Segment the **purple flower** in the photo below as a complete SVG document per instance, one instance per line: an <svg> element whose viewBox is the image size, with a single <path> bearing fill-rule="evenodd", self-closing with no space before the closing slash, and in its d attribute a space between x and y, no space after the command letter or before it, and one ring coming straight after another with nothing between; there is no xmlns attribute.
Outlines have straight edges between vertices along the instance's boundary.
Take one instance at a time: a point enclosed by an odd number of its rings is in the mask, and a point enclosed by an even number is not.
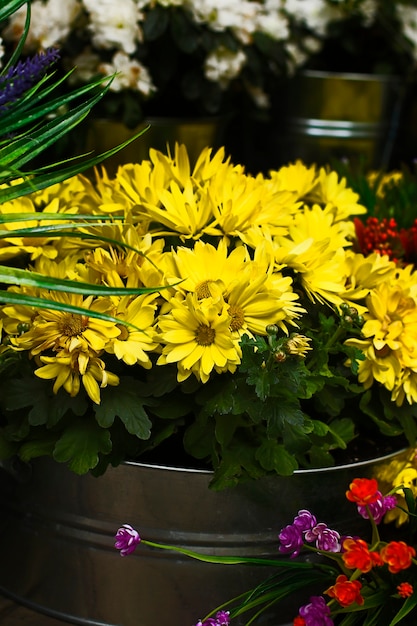
<svg viewBox="0 0 417 626"><path fill-rule="evenodd" d="M309 542L315 542L316 548L328 552L340 552L341 550L340 534L336 531L331 529L324 523L319 523L313 528L305 532L305 540Z"/></svg>
<svg viewBox="0 0 417 626"><path fill-rule="evenodd" d="M310 599L310 603L299 608L299 614L305 621L305 626L333 626L333 621L330 617L330 610L322 596L312 596Z"/></svg>
<svg viewBox="0 0 417 626"><path fill-rule="evenodd" d="M131 526L125 523L123 526L119 528L115 536L115 548L120 550L120 556L125 556L131 554L135 549L138 544L141 540L139 533Z"/></svg>
<svg viewBox="0 0 417 626"><path fill-rule="evenodd" d="M24 60L20 60L16 65L10 67L7 72L0 77L0 111L6 110L8 106L17 100L36 83L57 60L60 52L56 49L48 49Z"/></svg>
<svg viewBox="0 0 417 626"><path fill-rule="evenodd" d="M385 497L378 491L379 499L372 503L368 504L369 510L376 524L379 524L382 520L386 512L394 508L397 504L397 500L395 495L389 495ZM369 515L367 509L368 508L364 506L358 505L357 509L360 515L365 519L369 519Z"/></svg>
<svg viewBox="0 0 417 626"><path fill-rule="evenodd" d="M314 527L317 523L316 517L312 513L307 510L302 509L298 511L298 513L294 520L293 524L297 527L302 531L308 530Z"/></svg>
<svg viewBox="0 0 417 626"><path fill-rule="evenodd" d="M281 530L278 537L279 537L280 544L279 551L286 554L291 553L291 558L295 558L299 554L301 549L303 545L303 537L301 529L292 523L291 525L288 525Z"/></svg>
<svg viewBox="0 0 417 626"><path fill-rule="evenodd" d="M229 611L217 611L215 618L208 618L203 623L200 619L195 626L229 626L230 622L230 615Z"/></svg>

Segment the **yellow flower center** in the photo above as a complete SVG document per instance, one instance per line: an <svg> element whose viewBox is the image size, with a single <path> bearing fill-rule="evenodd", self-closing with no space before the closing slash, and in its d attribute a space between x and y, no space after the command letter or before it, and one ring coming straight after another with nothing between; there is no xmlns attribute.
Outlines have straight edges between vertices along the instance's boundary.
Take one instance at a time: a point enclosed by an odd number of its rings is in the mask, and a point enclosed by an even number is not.
<svg viewBox="0 0 417 626"><path fill-rule="evenodd" d="M197 329L195 340L198 344L202 346L208 346L214 343L215 337L215 330L209 326L202 324L201 323Z"/></svg>
<svg viewBox="0 0 417 626"><path fill-rule="evenodd" d="M230 327L231 331L238 331L243 327L245 318L244 316L244 312L242 308L236 305L231 305L228 310L228 313L231 319Z"/></svg>
<svg viewBox="0 0 417 626"><path fill-rule="evenodd" d="M380 349L375 349L375 355L379 358L384 358L391 354L391 350L389 346L388 345L384 345L384 347Z"/></svg>
<svg viewBox="0 0 417 626"><path fill-rule="evenodd" d="M198 300L199 300L211 297L211 293L209 284L211 283L209 281L205 281L196 286L196 293Z"/></svg>
<svg viewBox="0 0 417 626"><path fill-rule="evenodd" d="M87 328L87 318L83 316L80 316L68 313L64 315L61 322L59 326L61 333L66 336L71 337L79 335Z"/></svg>
<svg viewBox="0 0 417 626"><path fill-rule="evenodd" d="M116 326L120 331L120 333L118 337L117 338L118 341L126 341L129 337L129 332L126 326L122 324L117 324Z"/></svg>

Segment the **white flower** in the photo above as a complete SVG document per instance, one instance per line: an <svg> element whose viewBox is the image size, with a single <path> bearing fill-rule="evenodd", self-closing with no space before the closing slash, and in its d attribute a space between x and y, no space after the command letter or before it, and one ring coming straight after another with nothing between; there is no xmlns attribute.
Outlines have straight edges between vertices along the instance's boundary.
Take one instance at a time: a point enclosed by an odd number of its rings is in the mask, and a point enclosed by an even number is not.
<svg viewBox="0 0 417 626"><path fill-rule="evenodd" d="M110 86L110 90L115 91L121 91L125 89L131 89L139 92L145 96L151 95L156 89L153 83L148 70L140 63L134 59L130 59L124 52L117 52L113 57L111 64L101 63L97 70L104 75L109 75L118 72Z"/></svg>
<svg viewBox="0 0 417 626"><path fill-rule="evenodd" d="M81 54L70 60L68 65L71 67L75 66L75 70L71 74L68 79L70 84L81 83L85 83L91 80L97 73L101 60L98 54L94 53L88 46Z"/></svg>
<svg viewBox="0 0 417 626"><path fill-rule="evenodd" d="M262 109L266 109L270 107L270 101L269 97L260 87L254 86L248 83L247 82L246 87L247 91L258 108Z"/></svg>
<svg viewBox="0 0 417 626"><path fill-rule="evenodd" d="M63 42L68 36L73 26L75 20L81 10L81 3L77 0L48 0L45 4L39 0L34 0L31 5L31 23L27 39L25 43L25 49L31 51L36 51L50 47ZM26 7L24 6L14 13L11 18L9 24L4 31L3 35L6 40L18 41L23 33L26 16Z"/></svg>
<svg viewBox="0 0 417 626"><path fill-rule="evenodd" d="M410 41L414 58L417 62L417 8L411 7L412 6L397 5L397 13L402 24L402 29L406 38Z"/></svg>
<svg viewBox="0 0 417 626"><path fill-rule="evenodd" d="M327 0L283 0L283 6L286 13L294 17L298 22L303 24L308 27L311 31L319 36L324 36L330 22L343 18L343 14L340 8L335 5L330 6Z"/></svg>
<svg viewBox="0 0 417 626"><path fill-rule="evenodd" d="M367 27L371 26L374 22L377 15L378 9L378 5L376 0L364 0L360 8L360 12L364 18L364 25Z"/></svg>
<svg viewBox="0 0 417 626"><path fill-rule="evenodd" d="M298 67L302 66L306 61L308 57L307 54L296 45L291 43L289 43L286 48L288 56L288 70L291 75L296 71Z"/></svg>
<svg viewBox="0 0 417 626"><path fill-rule="evenodd" d="M259 14L257 18L257 26L256 30L265 34L276 40L285 40L289 38L290 32L288 18L284 15L277 12L266 11Z"/></svg>
<svg viewBox="0 0 417 626"><path fill-rule="evenodd" d="M240 73L246 61L246 56L242 50L234 52L224 47L220 47L207 56L204 67L206 79L220 83L221 88L226 89L231 80L235 79Z"/></svg>
<svg viewBox="0 0 417 626"><path fill-rule="evenodd" d="M93 44L98 48L107 48L105 49L117 48L129 54L134 52L138 43L142 37L139 21L142 16L137 4L132 0L84 0L84 5L89 13L91 22L89 27L91 31Z"/></svg>
<svg viewBox="0 0 417 626"><path fill-rule="evenodd" d="M257 16L261 5L257 2L253 2L249 0L215 0L185 0L184 5L192 14L196 22L205 24L214 31L222 32L231 29L238 39L244 43L250 43L252 35L255 30L257 21Z"/></svg>

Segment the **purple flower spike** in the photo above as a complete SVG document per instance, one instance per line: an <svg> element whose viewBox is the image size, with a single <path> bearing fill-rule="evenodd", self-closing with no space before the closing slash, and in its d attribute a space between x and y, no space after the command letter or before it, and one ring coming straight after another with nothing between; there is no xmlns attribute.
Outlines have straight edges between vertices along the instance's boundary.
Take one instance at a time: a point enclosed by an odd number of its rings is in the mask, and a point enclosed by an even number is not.
<svg viewBox="0 0 417 626"><path fill-rule="evenodd" d="M310 603L304 606L299 609L299 615L304 618L305 624L307 626L333 626L333 621L330 617L330 610L322 596L312 596L310 599Z"/></svg>
<svg viewBox="0 0 417 626"><path fill-rule="evenodd" d="M323 551L336 553L341 551L341 546L340 535L338 532L327 527L326 523L319 523L313 528L305 532L305 540L309 542L315 542L316 548Z"/></svg>
<svg viewBox="0 0 417 626"><path fill-rule="evenodd" d="M316 517L309 511L304 509L298 511L298 515L294 519L293 524L302 531L306 531L314 527L317 523Z"/></svg>
<svg viewBox="0 0 417 626"><path fill-rule="evenodd" d="M132 553L135 549L138 544L141 540L139 533L131 526L125 523L123 526L119 528L115 536L115 548L119 550L121 556L126 556Z"/></svg>
<svg viewBox="0 0 417 626"><path fill-rule="evenodd" d="M302 530L293 524L287 526L283 528L279 534L279 539L280 543L279 552L287 554L292 553L290 558L295 558L299 554L301 549L303 545L303 541Z"/></svg>

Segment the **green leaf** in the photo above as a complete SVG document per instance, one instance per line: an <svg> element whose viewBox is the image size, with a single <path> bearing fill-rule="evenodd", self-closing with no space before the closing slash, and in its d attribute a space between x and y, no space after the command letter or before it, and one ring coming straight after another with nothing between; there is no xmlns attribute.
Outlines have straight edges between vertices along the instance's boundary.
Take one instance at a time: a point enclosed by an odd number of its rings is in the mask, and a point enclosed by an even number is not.
<svg viewBox="0 0 417 626"><path fill-rule="evenodd" d="M194 22L182 11L176 11L172 13L171 26L171 30L173 38L178 48L187 54L192 54L197 50L200 44L199 37L199 32Z"/></svg>
<svg viewBox="0 0 417 626"><path fill-rule="evenodd" d="M334 465L334 460L329 450L329 445L322 443L319 445L312 445L309 451L309 455L310 465L313 467L330 467Z"/></svg>
<svg viewBox="0 0 417 626"><path fill-rule="evenodd" d="M135 389L135 382L134 378L126 377L120 380L120 384L116 387L106 388L102 390L101 404L95 408L96 419L99 425L103 428L109 428L113 423L116 417L120 418L129 433L136 436L141 439L149 439L151 432L151 428L152 424L144 407L151 405L155 402L153 399L140 396Z"/></svg>
<svg viewBox="0 0 417 626"><path fill-rule="evenodd" d="M109 454L112 447L110 435L109 431L101 428L94 420L78 418L73 420L63 433L56 443L53 454L54 459L59 462L68 463L69 469L77 474L84 474L97 465L99 461L99 453L105 454Z"/></svg>
<svg viewBox="0 0 417 626"><path fill-rule="evenodd" d="M282 444L278 444L275 440L267 440L262 443L257 450L255 456L265 470L269 472L275 472L280 475L289 476L298 468L297 460L290 454Z"/></svg>
<svg viewBox="0 0 417 626"><path fill-rule="evenodd" d="M200 413L195 419L195 420L186 430L183 441L185 450L194 457L198 459L203 459L211 456L212 452L212 445L214 429L213 421L207 415Z"/></svg>
<svg viewBox="0 0 417 626"><path fill-rule="evenodd" d="M312 420L313 428L313 433L319 437L323 437L326 436L329 431L329 425L319 420ZM346 426L344 427L344 431L347 436L351 435L351 430Z"/></svg>
<svg viewBox="0 0 417 626"><path fill-rule="evenodd" d="M167 8L156 5L147 14L142 26L144 38L147 41L152 41L158 39L164 33L168 26L170 17L170 12L165 9Z"/></svg>
<svg viewBox="0 0 417 626"><path fill-rule="evenodd" d="M9 411L14 411L22 409L26 409L28 423L33 426L45 425L50 428L56 425L67 412L77 415L83 415L87 408L86 398L82 393L73 398L61 389L55 395L52 390L52 385L45 381L36 377L32 373L24 377L11 380L2 388L2 402L4 407Z"/></svg>
<svg viewBox="0 0 417 626"><path fill-rule="evenodd" d="M241 423L241 419L240 416L232 415L218 415L215 419L215 435L217 440L222 446L226 446L230 444L236 431L236 430Z"/></svg>
<svg viewBox="0 0 417 626"><path fill-rule="evenodd" d="M282 435L283 429L286 423L296 426L301 427L305 424L305 417L303 412L300 408L297 403L292 400L286 399L275 400L274 398L269 398L262 408L264 414L264 418L267 422L267 429L269 437L276 437ZM310 430L310 426L306 427Z"/></svg>
<svg viewBox="0 0 417 626"><path fill-rule="evenodd" d="M18 453L20 459L25 462L29 462L31 459L44 456L52 456L56 440L56 436L43 434L42 439L34 439L27 441L20 446Z"/></svg>
<svg viewBox="0 0 417 626"><path fill-rule="evenodd" d="M417 595L414 593L412 596L406 599L402 607L391 621L389 626L394 626L404 620L404 619L417 605Z"/></svg>
<svg viewBox="0 0 417 626"><path fill-rule="evenodd" d="M328 424L328 429L332 436L338 447L345 449L348 442L354 439L355 435L355 429L353 420L349 418L341 418L343 419L333 420L329 426Z"/></svg>

